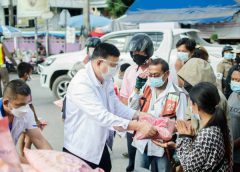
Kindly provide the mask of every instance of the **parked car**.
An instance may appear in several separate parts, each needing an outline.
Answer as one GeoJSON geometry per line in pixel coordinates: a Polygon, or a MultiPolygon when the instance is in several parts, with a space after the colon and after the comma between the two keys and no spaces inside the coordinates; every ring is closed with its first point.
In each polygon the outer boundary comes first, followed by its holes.
{"type": "MultiPolygon", "coordinates": [[[[206,48],[210,56],[210,62],[213,66],[214,70],[220,60],[222,47],[221,45],[216,45],[210,44],[198,36],[198,30],[192,29],[165,29],[147,30],[127,30],[114,32],[107,34],[101,38],[101,41],[114,44],[120,51],[121,53],[120,59],[121,63],[127,62],[133,64],[128,48],[129,42],[133,36],[137,33],[145,33],[149,35],[152,39],[154,44],[155,55],[164,59],[170,63],[170,67],[174,63],[176,59],[176,55],[177,51],[175,46],[178,40],[184,37],[188,37],[193,39],[200,45],[206,48]]],[[[46,87],[51,89],[56,98],[63,98],[67,90],[68,85],[71,79],[68,75],[69,70],[71,70],[74,64],[78,62],[83,60],[86,55],[86,49],[76,52],[69,53],[50,56],[44,63],[40,65],[41,69],[40,80],[42,87],[46,87]]]]}

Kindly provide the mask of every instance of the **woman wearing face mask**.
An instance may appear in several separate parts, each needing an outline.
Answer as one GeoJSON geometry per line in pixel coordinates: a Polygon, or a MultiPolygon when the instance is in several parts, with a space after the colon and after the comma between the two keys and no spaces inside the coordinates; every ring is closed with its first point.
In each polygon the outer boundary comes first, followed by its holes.
{"type": "Polygon", "coordinates": [[[189,94],[191,100],[192,108],[193,113],[200,119],[200,129],[196,136],[190,124],[184,121],[176,121],[176,127],[180,136],[177,140],[177,154],[184,171],[210,171],[227,172],[231,172],[232,168],[232,156],[231,145],[229,129],[227,125],[226,126],[227,121],[224,113],[222,109],[218,107],[220,101],[220,97],[217,89],[212,83],[203,82],[194,86],[191,90],[189,94]]]}
{"type": "Polygon", "coordinates": [[[183,38],[179,40],[176,45],[177,53],[176,61],[172,65],[170,74],[171,72],[170,78],[172,78],[173,82],[178,85],[179,79],[177,76],[177,73],[183,66],[192,56],[195,50],[196,44],[197,43],[193,40],[188,38],[183,38]]]}
{"type": "MultiPolygon", "coordinates": [[[[176,86],[172,81],[168,80],[169,72],[169,66],[167,62],[160,58],[150,60],[149,65],[149,75],[147,85],[142,89],[138,95],[138,90],[130,97],[129,106],[137,110],[149,113],[153,116],[157,118],[162,117],[168,117],[172,119],[183,119],[183,115],[185,112],[187,101],[186,96],[179,87],[176,86]]],[[[150,139],[146,139],[142,140],[134,140],[133,144],[137,149],[135,161],[135,169],[143,168],[148,169],[152,162],[156,162],[156,171],[165,172],[171,171],[171,163],[167,156],[164,148],[158,146],[156,142],[154,142],[150,139]]]]}
{"type": "Polygon", "coordinates": [[[240,66],[238,65],[233,71],[231,76],[231,80],[230,85],[232,91],[233,91],[228,100],[228,103],[230,107],[230,113],[232,121],[232,131],[234,143],[234,147],[233,158],[234,164],[233,171],[235,172],[239,172],[240,170],[240,66]]]}
{"type": "Polygon", "coordinates": [[[234,59],[233,48],[229,45],[227,45],[223,48],[222,53],[222,57],[224,58],[217,66],[217,75],[216,73],[217,79],[217,83],[218,89],[219,89],[224,93],[226,90],[226,80],[228,73],[230,69],[234,64],[234,59]]]}

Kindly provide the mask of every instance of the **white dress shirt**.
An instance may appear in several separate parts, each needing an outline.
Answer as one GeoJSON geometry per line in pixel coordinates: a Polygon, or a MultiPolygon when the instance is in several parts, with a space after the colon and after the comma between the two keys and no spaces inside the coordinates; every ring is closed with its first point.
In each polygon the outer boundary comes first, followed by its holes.
{"type": "Polygon", "coordinates": [[[128,125],[130,121],[133,117],[136,111],[129,108],[121,103],[115,93],[112,80],[108,80],[101,84],[96,77],[92,67],[92,63],[88,62],[85,69],[80,70],[72,80],[69,85],[66,96],[66,117],[64,125],[64,146],[67,150],[83,159],[98,165],[101,159],[105,144],[107,139],[109,135],[109,129],[113,130],[113,126],[120,126],[127,130],[128,125]]]}
{"type": "MultiPolygon", "coordinates": [[[[155,117],[159,117],[163,109],[168,93],[175,93],[176,91],[173,85],[172,81],[169,80],[165,90],[157,96],[156,93],[155,89],[152,89],[152,97],[151,99],[149,108],[148,113],[155,117]]],[[[148,156],[153,156],[162,157],[164,153],[164,149],[154,144],[151,140],[152,139],[145,139],[141,140],[134,140],[133,142],[133,146],[135,147],[143,154],[146,147],[148,144],[148,147],[147,152],[148,156]]],[[[187,99],[185,94],[181,92],[180,96],[179,103],[177,107],[176,114],[177,119],[184,119],[184,115],[187,107],[187,99]]],[[[134,92],[129,101],[133,100],[134,101],[130,102],[131,107],[139,107],[139,99],[141,96],[135,93],[134,92]]],[[[179,91],[182,91],[181,88],[177,87],[179,91]]]]}

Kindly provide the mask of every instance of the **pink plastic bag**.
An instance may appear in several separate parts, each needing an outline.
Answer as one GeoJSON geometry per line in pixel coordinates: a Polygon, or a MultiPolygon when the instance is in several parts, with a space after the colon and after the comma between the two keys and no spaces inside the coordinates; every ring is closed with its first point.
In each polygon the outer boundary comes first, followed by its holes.
{"type": "MultiPolygon", "coordinates": [[[[142,115],[144,116],[140,116],[139,121],[145,121],[155,126],[158,131],[158,136],[157,136],[154,138],[151,139],[160,139],[166,141],[167,141],[171,140],[173,132],[174,132],[175,128],[175,121],[170,119],[166,117],[162,117],[156,118],[152,116],[148,115],[142,115]]],[[[144,137],[141,132],[136,132],[134,139],[141,140],[139,139],[144,139],[144,137]]]]}
{"type": "Polygon", "coordinates": [[[29,165],[25,164],[21,164],[21,166],[23,170],[23,172],[37,172],[34,168],[29,165]]]}
{"type": "MultiPolygon", "coordinates": [[[[9,172],[22,172],[22,169],[20,165],[20,161],[14,144],[12,138],[11,134],[9,130],[8,123],[8,118],[2,118],[4,119],[0,119],[0,158],[3,165],[3,168],[6,169],[5,167],[6,165],[9,170],[9,172]]],[[[1,165],[0,167],[0,171],[5,171],[1,169],[1,165]]]]}
{"type": "Polygon", "coordinates": [[[62,152],[50,150],[33,150],[25,149],[24,152],[27,159],[31,166],[35,168],[38,172],[105,172],[101,169],[97,168],[93,170],[90,166],[83,161],[76,157],[70,154],[62,152]]]}

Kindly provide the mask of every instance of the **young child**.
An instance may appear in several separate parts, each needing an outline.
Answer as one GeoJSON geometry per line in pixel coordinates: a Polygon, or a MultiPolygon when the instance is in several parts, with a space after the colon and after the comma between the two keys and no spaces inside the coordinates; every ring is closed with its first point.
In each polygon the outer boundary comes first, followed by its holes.
{"type": "MultiPolygon", "coordinates": [[[[17,71],[19,78],[20,79],[26,82],[31,80],[31,75],[33,70],[33,66],[30,64],[25,62],[21,62],[17,67],[17,71]]],[[[32,143],[29,137],[24,133],[25,134],[22,134],[19,140],[20,150],[21,155],[23,155],[23,151],[24,147],[30,149],[32,143]]],[[[38,127],[42,130],[46,126],[46,122],[40,121],[37,116],[36,113],[35,109],[32,103],[32,96],[31,98],[31,102],[30,100],[29,105],[34,114],[34,117],[38,127]]]]}

